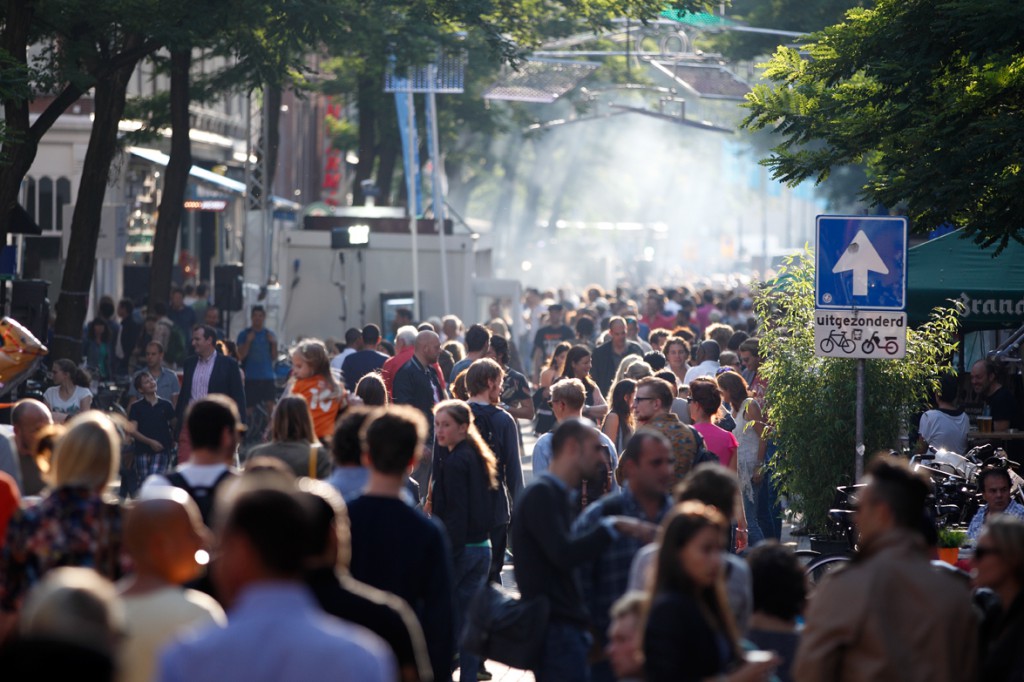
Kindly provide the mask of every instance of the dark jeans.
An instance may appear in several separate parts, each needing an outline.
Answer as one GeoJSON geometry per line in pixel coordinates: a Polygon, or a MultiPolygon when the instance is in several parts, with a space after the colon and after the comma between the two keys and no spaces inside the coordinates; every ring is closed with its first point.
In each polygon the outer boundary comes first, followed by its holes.
{"type": "Polygon", "coordinates": [[[773,538],[777,540],[781,538],[782,526],[777,490],[772,478],[773,472],[771,461],[777,450],[776,445],[770,439],[767,444],[765,460],[766,469],[760,486],[755,493],[757,509],[757,522],[765,539],[773,538]]]}
{"type": "Polygon", "coordinates": [[[590,682],[590,668],[587,660],[592,641],[590,634],[582,627],[564,623],[553,622],[548,625],[545,637],[545,642],[542,660],[535,673],[536,682],[590,682]]]}
{"type": "Polygon", "coordinates": [[[490,539],[492,547],[492,553],[489,570],[488,580],[492,583],[501,585],[501,574],[504,563],[504,557],[507,545],[508,531],[508,525],[504,524],[492,528],[490,534],[490,539]]]}
{"type": "Polygon", "coordinates": [[[462,647],[462,632],[470,604],[473,598],[486,584],[491,558],[491,549],[487,547],[465,547],[455,566],[456,632],[458,637],[459,665],[464,674],[460,673],[460,679],[472,681],[476,679],[476,673],[481,662],[479,658],[462,647]]]}

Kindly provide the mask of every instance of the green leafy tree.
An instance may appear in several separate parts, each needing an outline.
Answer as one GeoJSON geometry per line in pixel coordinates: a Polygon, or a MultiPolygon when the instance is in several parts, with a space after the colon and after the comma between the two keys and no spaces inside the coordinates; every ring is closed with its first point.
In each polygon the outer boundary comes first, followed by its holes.
{"type": "Polygon", "coordinates": [[[1019,240],[1024,217],[1024,172],[1019,161],[1024,154],[1024,58],[1019,47],[1024,41],[1024,5],[1006,0],[978,3],[936,3],[929,0],[879,0],[874,8],[850,10],[844,21],[811,35],[805,48],[810,59],[789,48],[779,48],[766,66],[765,76],[771,84],[756,86],[748,98],[749,115],[744,124],[753,129],[771,128],[781,139],[766,162],[776,178],[792,184],[811,178],[822,181],[836,166],[865,163],[869,176],[861,194],[870,204],[907,210],[915,230],[926,231],[946,222],[963,227],[979,244],[1004,246],[1010,238],[1019,240]]]}
{"type": "MultiPolygon", "coordinates": [[[[728,11],[728,18],[752,27],[792,32],[810,33],[842,21],[847,10],[869,4],[862,0],[817,0],[813,3],[802,0],[775,0],[768,2],[761,0],[733,0],[728,11]]],[[[726,57],[733,60],[748,60],[774,53],[779,45],[792,44],[796,39],[782,35],[734,31],[724,31],[713,36],[709,42],[711,48],[722,53],[726,57]]]]}
{"type": "MultiPolygon", "coordinates": [[[[820,528],[834,499],[835,487],[853,482],[855,467],[856,360],[817,357],[814,340],[814,262],[810,250],[802,254],[788,259],[775,280],[765,285],[755,300],[755,308],[763,324],[760,345],[763,360],[760,370],[768,385],[767,415],[778,450],[774,464],[779,485],[812,527],[820,528]]],[[[951,369],[950,359],[956,347],[957,308],[935,308],[930,321],[916,329],[907,329],[907,354],[903,360],[867,361],[864,415],[864,441],[866,453],[899,448],[899,435],[911,413],[918,409],[936,387],[940,374],[951,369]]]]}
{"type": "MultiPolygon", "coordinates": [[[[439,46],[453,45],[454,36],[471,55],[465,98],[445,97],[439,100],[441,126],[460,135],[479,132],[479,147],[461,149],[456,137],[442,133],[444,149],[453,149],[452,163],[460,167],[465,157],[461,153],[475,154],[488,170],[500,165],[498,158],[489,158],[482,144],[508,124],[503,113],[488,109],[481,101],[469,103],[467,98],[478,96],[485,72],[494,75],[503,63],[517,64],[528,51],[546,40],[586,31],[602,32],[613,26],[613,20],[626,15],[643,21],[656,18],[665,5],[658,0],[584,0],[577,2],[534,3],[515,0],[466,0],[456,3],[433,0],[414,0],[401,6],[386,2],[367,2],[354,6],[345,19],[349,32],[327,48],[334,60],[330,67],[336,78],[323,86],[326,92],[354,99],[358,113],[358,156],[353,193],[356,205],[365,201],[359,183],[374,176],[386,204],[393,182],[392,177],[400,151],[393,97],[383,94],[383,77],[388,55],[393,55],[399,65],[415,64],[432,58],[439,46]]],[[[714,4],[705,0],[677,0],[674,5],[684,9],[703,10],[714,4]]],[[[467,169],[467,180],[473,177],[473,169],[467,169]]]]}
{"type": "Polygon", "coordinates": [[[0,98],[4,111],[3,136],[0,140],[0,242],[5,244],[10,223],[8,217],[15,208],[22,183],[36,156],[40,140],[66,110],[90,89],[101,85],[104,80],[117,80],[122,70],[131,67],[159,45],[134,29],[161,12],[127,0],[17,0],[0,5],[0,98]],[[33,121],[30,116],[30,101],[39,94],[51,95],[46,105],[33,121]],[[28,46],[42,48],[30,59],[28,46]]]}
{"type": "Polygon", "coordinates": [[[177,251],[179,230],[191,164],[189,105],[194,101],[210,101],[230,91],[250,92],[258,88],[267,100],[267,124],[263,132],[268,135],[265,188],[271,188],[276,165],[281,94],[284,88],[306,86],[303,55],[316,50],[343,29],[338,18],[347,0],[238,0],[233,3],[214,3],[205,13],[193,13],[166,24],[164,30],[170,57],[164,61],[170,76],[170,91],[157,96],[150,104],[149,129],[170,123],[172,133],[169,158],[154,237],[149,296],[149,301],[165,301],[169,298],[174,257],[177,251]],[[199,49],[210,55],[221,55],[235,58],[229,66],[193,83],[190,74],[193,56],[199,49]]]}

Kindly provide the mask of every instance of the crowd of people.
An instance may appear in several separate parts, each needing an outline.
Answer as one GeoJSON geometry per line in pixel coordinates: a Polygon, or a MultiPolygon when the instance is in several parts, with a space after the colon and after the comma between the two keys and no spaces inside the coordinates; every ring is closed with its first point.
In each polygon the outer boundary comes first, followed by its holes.
{"type": "Polygon", "coordinates": [[[975,592],[962,577],[932,568],[925,525],[928,485],[897,458],[877,456],[856,501],[860,555],[849,567],[810,593],[794,551],[781,544],[781,515],[771,473],[774,447],[766,414],[767,387],[759,372],[762,353],[749,295],[647,289],[638,304],[624,294],[591,287],[580,297],[526,292],[527,336],[513,339],[511,319],[496,318],[467,328],[453,315],[416,324],[407,310],[389,331],[372,324],[346,332],[344,342],[303,338],[287,349],[292,374],[280,388],[274,370],[279,343],[258,306],[232,348],[206,313],[176,294],[170,306],[186,327],[192,351],[181,354],[181,377],[168,367],[166,338],[135,339],[143,354],[96,350],[99,360],[138,362],[126,419],[93,408],[75,364],[58,361],[45,400],[22,399],[11,412],[15,438],[0,449],[0,669],[14,679],[70,675],[89,680],[415,680],[490,679],[482,638],[463,638],[490,585],[516,584],[523,603],[544,603],[546,626],[520,636],[537,651],[530,665],[538,682],[637,680],[1024,680],[1024,522],[1016,517],[996,475],[977,532],[975,592]],[[532,449],[524,448],[524,428],[538,435],[532,449]]]}

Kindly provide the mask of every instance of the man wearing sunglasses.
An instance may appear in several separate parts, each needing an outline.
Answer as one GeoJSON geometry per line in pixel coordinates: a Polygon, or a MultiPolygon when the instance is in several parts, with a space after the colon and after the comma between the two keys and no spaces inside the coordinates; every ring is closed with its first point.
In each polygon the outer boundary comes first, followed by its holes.
{"type": "Polygon", "coordinates": [[[692,427],[682,422],[671,410],[674,398],[670,385],[667,381],[654,377],[646,377],[638,383],[633,406],[633,411],[637,424],[637,428],[646,427],[654,430],[665,436],[671,444],[673,459],[673,468],[677,482],[682,481],[695,465],[701,462],[707,453],[702,436],[692,427]]]}
{"type": "Polygon", "coordinates": [[[856,524],[859,534],[859,557],[820,586],[811,600],[793,671],[796,682],[831,680],[862,682],[885,680],[971,681],[977,679],[977,620],[972,607],[968,585],[950,572],[932,568],[923,526],[930,485],[901,461],[881,454],[874,459],[857,502],[856,524]]]}

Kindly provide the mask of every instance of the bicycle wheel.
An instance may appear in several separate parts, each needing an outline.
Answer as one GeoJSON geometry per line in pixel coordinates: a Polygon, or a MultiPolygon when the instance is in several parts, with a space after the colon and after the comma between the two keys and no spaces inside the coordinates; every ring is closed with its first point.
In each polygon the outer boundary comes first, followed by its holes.
{"type": "Polygon", "coordinates": [[[802,549],[794,551],[794,553],[801,566],[805,569],[812,563],[822,556],[820,552],[808,549],[802,549]]]}
{"type": "Polygon", "coordinates": [[[855,342],[851,339],[844,338],[841,343],[841,347],[843,352],[848,354],[854,352],[856,346],[855,342]]]}
{"type": "Polygon", "coordinates": [[[805,570],[805,575],[811,588],[817,586],[828,575],[844,567],[852,558],[846,555],[826,555],[808,564],[805,570]]]}
{"type": "Polygon", "coordinates": [[[821,352],[827,354],[832,352],[834,348],[834,341],[830,338],[823,338],[819,344],[821,352]]]}
{"type": "Polygon", "coordinates": [[[265,442],[265,436],[267,428],[269,424],[269,418],[262,406],[257,406],[252,412],[243,440],[245,454],[247,454],[249,449],[265,442]]]}

